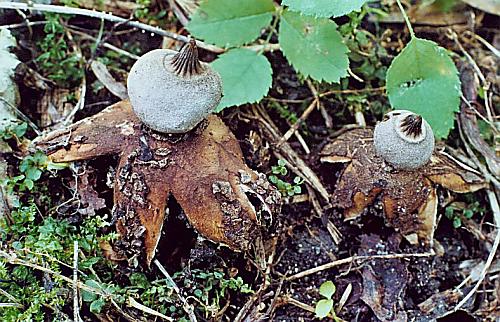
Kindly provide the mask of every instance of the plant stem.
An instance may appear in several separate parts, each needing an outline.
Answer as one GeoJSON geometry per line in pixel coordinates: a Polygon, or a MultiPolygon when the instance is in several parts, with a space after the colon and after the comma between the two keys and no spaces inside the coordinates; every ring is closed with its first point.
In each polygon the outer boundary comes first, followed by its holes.
{"type": "MultiPolygon", "coordinates": [[[[165,37],[171,38],[178,41],[185,42],[189,41],[188,37],[168,31],[136,21],[134,21],[103,12],[92,10],[69,7],[54,5],[49,5],[33,3],[28,4],[19,2],[0,2],[0,8],[5,9],[30,10],[34,10],[64,14],[68,14],[81,15],[105,20],[117,23],[121,23],[127,25],[165,37]]],[[[197,40],[197,45],[202,48],[216,53],[220,53],[224,51],[223,49],[197,40]]]]}
{"type": "Polygon", "coordinates": [[[405,21],[410,33],[411,37],[411,38],[415,38],[415,34],[411,24],[409,18],[406,13],[400,1],[401,0],[396,0],[399,7],[401,11],[405,21]]]}

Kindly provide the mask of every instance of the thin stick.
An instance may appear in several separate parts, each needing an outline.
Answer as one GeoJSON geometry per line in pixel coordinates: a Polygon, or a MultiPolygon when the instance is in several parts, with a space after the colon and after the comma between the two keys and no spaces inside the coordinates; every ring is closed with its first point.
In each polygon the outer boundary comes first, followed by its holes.
{"type": "Polygon", "coordinates": [[[490,190],[486,190],[491,208],[494,216],[494,221],[497,228],[497,233],[493,244],[488,257],[483,268],[479,279],[474,286],[469,292],[457,305],[453,310],[455,311],[459,310],[474,294],[478,289],[485,278],[489,268],[491,265],[496,254],[498,247],[500,243],[500,208],[495,193],[490,190]]]}
{"type": "MultiPolygon", "coordinates": [[[[41,135],[41,132],[36,124],[27,116],[22,112],[15,106],[5,99],[4,97],[0,96],[0,100],[2,100],[12,112],[18,116],[18,117],[29,125],[37,135],[41,135]]],[[[0,4],[1,6],[1,1],[0,4]]]]}
{"type": "Polygon", "coordinates": [[[306,120],[309,115],[316,107],[320,107],[320,103],[318,93],[316,89],[313,85],[310,80],[306,80],[306,82],[313,95],[314,99],[304,111],[297,121],[294,123],[278,142],[276,146],[279,148],[285,142],[289,140],[292,135],[296,132],[302,123],[306,120]]]}
{"type": "MultiPolygon", "coordinates": [[[[0,2],[0,8],[7,9],[34,10],[65,14],[70,14],[86,16],[106,20],[108,21],[121,23],[165,37],[171,38],[183,42],[189,42],[189,37],[181,35],[146,24],[137,21],[133,21],[107,13],[92,10],[54,5],[50,5],[31,3],[30,4],[17,2],[0,2]]],[[[214,52],[219,53],[224,51],[223,49],[197,40],[197,45],[202,48],[214,52]]]]}
{"type": "Polygon", "coordinates": [[[85,104],[85,99],[87,87],[86,84],[86,79],[84,75],[82,82],[80,94],[80,97],[78,101],[75,105],[74,107],[67,116],[62,123],[65,127],[66,126],[70,125],[73,121],[74,117],[79,110],[83,109],[83,108],[85,104]]]}
{"type": "Polygon", "coordinates": [[[186,26],[187,25],[189,21],[177,5],[174,0],[167,0],[168,3],[172,10],[174,14],[182,25],[182,26],[186,26]]]}
{"type": "Polygon", "coordinates": [[[8,300],[21,305],[22,308],[24,306],[18,302],[20,301],[12,295],[10,294],[6,291],[2,289],[0,289],[0,294],[7,298],[8,300]]]}
{"type": "Polygon", "coordinates": [[[159,312],[141,304],[131,297],[130,298],[129,296],[127,301],[128,305],[151,315],[157,316],[167,321],[173,321],[175,320],[159,312]]]}
{"type": "Polygon", "coordinates": [[[276,145],[278,148],[282,146],[285,142],[289,140],[292,135],[297,131],[300,126],[314,109],[318,106],[319,101],[315,98],[308,107],[307,107],[299,118],[282,137],[278,142],[276,145]]]}
{"type": "Polygon", "coordinates": [[[475,38],[479,41],[486,47],[494,54],[499,58],[500,58],[500,50],[499,50],[485,40],[485,39],[478,35],[474,33],[472,33],[475,38]]]}
{"type": "MultiPolygon", "coordinates": [[[[279,149],[287,157],[278,156],[288,161],[291,170],[299,176],[301,177],[318,191],[323,199],[329,204],[330,196],[325,186],[321,182],[315,173],[300,157],[291,147],[286,141],[279,149]]],[[[263,129],[270,142],[278,141],[282,136],[278,129],[266,111],[257,104],[254,109],[254,116],[250,116],[254,119],[258,121],[263,125],[263,129]]]]}
{"type": "MultiPolygon", "coordinates": [[[[0,256],[6,259],[9,264],[16,265],[20,265],[32,268],[50,274],[59,278],[70,284],[74,284],[73,280],[50,269],[21,259],[16,256],[17,255],[12,255],[0,249],[0,256]]],[[[100,295],[108,299],[111,295],[102,291],[89,286],[85,284],[78,280],[77,284],[78,288],[100,295]]]]}
{"type": "Polygon", "coordinates": [[[415,34],[409,19],[400,1],[401,0],[397,0],[397,5],[398,3],[399,8],[401,11],[404,19],[409,30],[411,37],[411,38],[415,38],[415,34]]]}
{"type": "Polygon", "coordinates": [[[0,303],[0,308],[5,307],[13,307],[22,309],[24,308],[23,305],[22,305],[18,303],[0,303]]]}
{"type": "Polygon", "coordinates": [[[315,309],[311,306],[297,300],[291,297],[286,297],[285,300],[286,303],[289,304],[293,305],[311,313],[315,313],[315,309]]]}
{"type": "Polygon", "coordinates": [[[28,28],[32,26],[39,25],[43,25],[48,23],[48,21],[35,21],[33,22],[29,21],[25,21],[25,22],[14,24],[6,25],[2,25],[1,24],[0,29],[13,29],[26,27],[28,28]]]}
{"type": "MultiPolygon", "coordinates": [[[[106,48],[116,52],[122,55],[130,58],[136,60],[140,57],[120,48],[106,42],[104,42],[99,44],[106,48]]],[[[85,33],[72,28],[68,26],[67,25],[68,30],[72,33],[78,35],[84,39],[88,39],[94,41],[98,40],[96,38],[85,33]]]]}
{"type": "MultiPolygon", "coordinates": [[[[484,75],[475,61],[469,53],[467,52],[458,39],[458,35],[454,31],[450,31],[454,41],[467,59],[470,63],[481,81],[481,85],[484,92],[485,110],[486,110],[489,122],[488,123],[490,124],[494,122],[492,112],[490,106],[489,107],[488,94],[489,83],[486,79],[484,75]]],[[[497,128],[493,126],[492,128],[497,128]]]]}
{"type": "Polygon", "coordinates": [[[193,310],[193,308],[187,301],[182,294],[179,288],[173,280],[169,273],[166,270],[160,262],[156,259],[154,261],[155,264],[163,274],[166,278],[169,283],[170,284],[171,284],[177,294],[178,298],[180,299],[183,304],[183,308],[188,315],[191,322],[197,322],[197,320],[193,310]]]}
{"type": "Polygon", "coordinates": [[[395,259],[402,258],[425,257],[433,256],[436,254],[432,251],[424,253],[408,254],[393,254],[379,255],[365,256],[367,255],[359,256],[353,256],[346,258],[330,262],[307,270],[298,273],[288,277],[287,280],[293,280],[307,276],[328,269],[345,264],[351,263],[355,261],[360,261],[376,259],[395,259]]]}
{"type": "Polygon", "coordinates": [[[79,306],[78,285],[78,242],[76,239],[74,242],[73,264],[73,318],[75,322],[81,321],[81,319],[79,313],[79,306]]]}
{"type": "Polygon", "coordinates": [[[373,88],[354,89],[338,90],[333,90],[329,91],[319,94],[320,99],[321,98],[333,94],[355,94],[365,92],[383,92],[386,88],[384,85],[383,87],[373,88]]]}

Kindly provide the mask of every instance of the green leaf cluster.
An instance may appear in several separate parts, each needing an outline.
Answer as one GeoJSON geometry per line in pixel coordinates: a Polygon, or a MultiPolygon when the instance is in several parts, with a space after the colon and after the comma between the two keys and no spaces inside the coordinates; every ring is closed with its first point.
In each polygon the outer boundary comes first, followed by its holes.
{"type": "Polygon", "coordinates": [[[286,167],[286,161],[279,159],[276,166],[272,166],[271,170],[273,174],[268,177],[269,181],[274,184],[282,196],[292,196],[302,193],[301,185],[304,181],[303,179],[297,176],[293,178],[293,183],[286,182],[277,176],[284,178],[288,175],[288,170],[286,167]]]}
{"type": "MultiPolygon", "coordinates": [[[[186,28],[196,37],[228,49],[226,53],[219,56],[212,65],[222,75],[224,90],[224,96],[217,110],[258,101],[266,95],[272,84],[272,68],[260,49],[253,53],[251,48],[243,49],[238,47],[254,42],[267,33],[266,39],[259,45],[271,47],[270,41],[276,33],[280,49],[287,60],[302,75],[318,81],[337,83],[347,76],[349,68],[348,49],[337,26],[330,18],[344,15],[360,9],[367,0],[311,0],[307,1],[291,0],[282,0],[282,6],[274,7],[272,0],[244,0],[240,1],[224,0],[203,0],[186,28]]],[[[379,68],[377,78],[386,77],[387,91],[392,108],[410,110],[421,115],[429,122],[437,138],[445,138],[453,127],[454,114],[458,109],[460,93],[460,84],[456,68],[445,50],[433,42],[415,37],[412,30],[412,38],[405,48],[393,61],[389,69],[379,68]]],[[[375,70],[370,71],[369,66],[361,66],[358,71],[365,74],[373,74],[375,70]]],[[[343,32],[356,30],[348,23],[342,26],[343,32]]],[[[363,35],[358,35],[355,42],[363,43],[363,35]]]]}
{"type": "Polygon", "coordinates": [[[36,58],[36,62],[42,72],[46,77],[55,81],[60,86],[64,88],[68,88],[79,84],[84,76],[83,61],[80,54],[73,51],[66,41],[68,41],[66,33],[60,19],[66,19],[62,15],[46,13],[47,23],[44,28],[45,36],[38,44],[41,54],[36,58]]]}
{"type": "Polygon", "coordinates": [[[0,140],[6,141],[7,140],[14,139],[18,141],[25,135],[28,127],[28,124],[24,122],[12,121],[11,120],[0,132],[0,140]]]}
{"type": "Polygon", "coordinates": [[[462,219],[471,219],[476,214],[480,216],[483,216],[485,212],[485,209],[481,207],[479,201],[474,201],[469,204],[464,205],[461,203],[454,203],[450,205],[445,208],[445,217],[451,220],[452,224],[454,228],[460,228],[462,225],[462,219]]]}
{"type": "Polygon", "coordinates": [[[183,284],[186,289],[193,289],[193,294],[203,305],[203,309],[207,318],[220,311],[220,310],[226,302],[222,302],[227,299],[227,292],[230,291],[239,292],[243,294],[249,294],[254,292],[249,285],[245,283],[241,277],[226,277],[226,274],[220,271],[207,271],[196,269],[194,269],[189,272],[179,272],[174,275],[174,279],[182,277],[183,284]]]}
{"type": "Polygon", "coordinates": [[[344,6],[341,1],[334,1],[334,5],[319,1],[314,1],[312,11],[294,1],[284,1],[283,5],[290,5],[290,10],[283,7],[275,7],[272,0],[206,0],[201,2],[197,11],[193,14],[187,27],[193,36],[228,49],[226,53],[219,56],[212,65],[221,75],[223,80],[224,96],[219,106],[218,111],[230,106],[235,106],[258,101],[266,95],[272,84],[272,71],[271,66],[261,50],[243,49],[239,47],[253,42],[267,32],[267,37],[263,45],[269,45],[274,33],[278,34],[279,45],[285,57],[294,68],[303,75],[318,81],[339,82],[341,78],[346,76],[349,65],[347,54],[349,51],[337,29],[337,25],[327,17],[342,15],[359,8],[366,0],[357,0],[355,4],[344,6]]]}
{"type": "MultiPolygon", "coordinates": [[[[17,192],[32,191],[36,182],[41,178],[43,171],[48,170],[59,170],[68,166],[64,163],[58,163],[58,164],[51,162],[45,154],[40,151],[36,151],[33,155],[29,155],[23,158],[19,165],[20,174],[0,181],[0,184],[6,187],[6,191],[10,194],[17,192]]],[[[13,133],[12,135],[22,134],[26,131],[24,126],[12,131],[18,131],[13,133]]],[[[13,205],[17,205],[17,201],[16,203],[13,205]]]]}
{"type": "MultiPolygon", "coordinates": [[[[15,253],[17,258],[51,270],[58,273],[71,266],[63,263],[72,263],[74,240],[79,241],[80,249],[87,255],[79,263],[79,269],[87,271],[94,265],[103,266],[104,260],[100,255],[98,231],[100,227],[96,224],[95,218],[86,219],[78,226],[71,224],[68,220],[51,217],[40,218],[39,209],[32,200],[26,205],[22,205],[12,210],[9,216],[0,216],[0,243],[3,249],[15,253]]],[[[67,296],[67,285],[56,277],[49,274],[42,274],[38,271],[30,267],[21,265],[15,266],[7,266],[4,258],[0,256],[0,280],[10,282],[2,284],[2,289],[16,299],[19,306],[11,307],[5,310],[0,310],[0,321],[33,321],[64,320],[55,316],[47,315],[47,308],[62,307],[67,303],[71,303],[67,296]]],[[[0,294],[0,302],[12,302],[11,298],[5,298],[0,294]]]]}

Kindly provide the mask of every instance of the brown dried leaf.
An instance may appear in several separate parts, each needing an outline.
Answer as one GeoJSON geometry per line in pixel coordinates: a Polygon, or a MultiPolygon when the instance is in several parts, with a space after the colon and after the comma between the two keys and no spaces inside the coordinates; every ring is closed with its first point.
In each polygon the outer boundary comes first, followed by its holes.
{"type": "Polygon", "coordinates": [[[99,81],[114,95],[120,98],[120,99],[124,99],[128,98],[127,90],[125,86],[121,83],[115,80],[104,64],[98,61],[94,60],[91,64],[91,68],[94,74],[99,81]]]}
{"type": "Polygon", "coordinates": [[[441,151],[436,151],[432,157],[430,166],[426,167],[422,169],[424,175],[432,181],[448,189],[458,193],[464,193],[473,192],[488,187],[488,185],[480,175],[481,174],[468,166],[453,159],[447,154],[441,151]]]}
{"type": "MultiPolygon", "coordinates": [[[[415,5],[410,7],[408,11],[408,15],[411,20],[412,24],[417,25],[442,26],[458,25],[467,23],[468,13],[464,6],[459,4],[452,10],[445,12],[437,5],[415,5]]],[[[404,24],[404,19],[397,6],[393,6],[393,11],[382,17],[371,18],[371,20],[376,20],[383,23],[400,23],[404,24]]]]}
{"type": "Polygon", "coordinates": [[[437,183],[456,192],[471,192],[485,187],[485,183],[478,175],[459,165],[443,153],[435,153],[430,163],[422,168],[412,171],[399,171],[386,164],[375,152],[373,145],[373,129],[354,129],[340,136],[333,142],[325,146],[321,154],[321,162],[349,162],[342,174],[338,182],[332,197],[334,205],[344,209],[344,219],[351,219],[356,217],[380,195],[387,221],[397,230],[401,232],[410,242],[416,243],[420,238],[430,244],[432,240],[437,209],[437,197],[432,182],[437,183]]]}
{"type": "Polygon", "coordinates": [[[494,15],[500,16],[500,2],[496,0],[462,0],[462,1],[471,6],[494,15]]]}
{"type": "Polygon", "coordinates": [[[279,208],[279,194],[265,179],[246,166],[237,140],[220,119],[212,115],[194,130],[179,137],[154,133],[142,126],[132,113],[128,101],[122,101],[87,119],[80,121],[63,133],[49,136],[38,144],[49,149],[55,147],[51,159],[57,162],[87,159],[106,154],[120,154],[121,158],[116,173],[114,195],[115,206],[113,212],[121,238],[116,246],[131,258],[146,252],[146,263],[151,263],[160,237],[168,196],[172,194],[185,212],[189,221],[198,232],[210,240],[225,244],[236,250],[246,250],[254,240],[260,236],[260,216],[263,211],[273,215],[279,208]],[[247,193],[256,196],[261,202],[260,208],[250,202],[247,193]],[[61,146],[60,141],[68,143],[61,146]]]}
{"type": "Polygon", "coordinates": [[[96,210],[104,209],[106,206],[104,198],[100,198],[97,192],[94,188],[96,184],[96,180],[94,170],[86,166],[85,166],[84,170],[81,175],[78,176],[77,189],[82,207],[78,211],[79,213],[87,215],[94,215],[96,210]]]}
{"type": "MultiPolygon", "coordinates": [[[[401,259],[380,259],[378,260],[372,260],[364,266],[362,271],[363,285],[363,292],[361,298],[372,310],[380,321],[399,321],[401,322],[409,320],[403,308],[403,300],[408,280],[407,264],[401,259]]],[[[365,235],[361,237],[361,246],[360,255],[379,255],[383,253],[395,252],[398,248],[399,240],[394,238],[388,242],[382,241],[378,235],[365,235]]]]}
{"type": "MultiPolygon", "coordinates": [[[[433,295],[422,303],[418,304],[418,306],[423,314],[429,319],[434,320],[447,315],[451,310],[452,312],[456,305],[463,296],[464,293],[467,293],[469,288],[464,288],[466,289],[460,290],[450,289],[433,295]]],[[[473,302],[474,301],[469,301],[468,306],[473,302]]]]}

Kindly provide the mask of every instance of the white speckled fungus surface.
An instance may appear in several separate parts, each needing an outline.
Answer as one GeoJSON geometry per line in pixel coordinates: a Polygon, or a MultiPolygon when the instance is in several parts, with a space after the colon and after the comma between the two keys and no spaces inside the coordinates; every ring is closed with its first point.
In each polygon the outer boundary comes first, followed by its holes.
{"type": "Polygon", "coordinates": [[[218,73],[211,69],[208,64],[202,62],[203,71],[199,74],[187,76],[180,76],[175,73],[170,64],[171,60],[177,52],[165,49],[157,49],[144,54],[133,66],[127,80],[128,93],[133,110],[141,121],[153,130],[165,133],[185,133],[193,128],[217,107],[222,97],[222,82],[218,73]]]}

